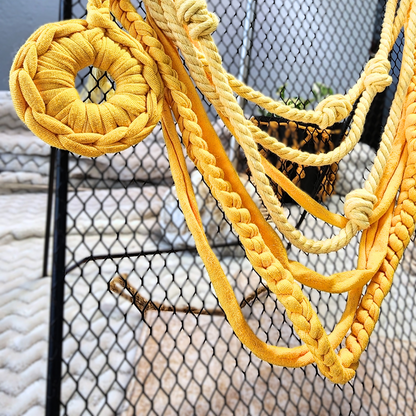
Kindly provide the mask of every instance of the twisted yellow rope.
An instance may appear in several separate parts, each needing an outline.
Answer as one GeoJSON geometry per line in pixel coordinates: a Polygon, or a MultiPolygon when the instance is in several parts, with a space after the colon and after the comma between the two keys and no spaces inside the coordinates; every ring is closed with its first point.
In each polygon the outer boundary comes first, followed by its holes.
{"type": "MultiPolygon", "coordinates": [[[[414,1],[402,1],[396,14],[397,1],[388,0],[380,50],[374,60],[370,61],[360,79],[347,95],[331,97],[320,104],[316,112],[292,112],[268,102],[277,111],[286,111],[285,117],[313,121],[323,127],[346,116],[351,111],[352,103],[361,95],[346,149],[358,142],[369,106],[375,95],[389,84],[387,56],[405,20],[405,45],[399,86],[373,170],[363,189],[354,191],[347,196],[345,211],[348,220],[330,219],[343,228],[338,236],[323,242],[308,240],[290,227],[270,186],[256,142],[274,149],[277,142],[261,135],[243,115],[233,96],[233,90],[245,89],[222,69],[220,56],[210,35],[219,23],[201,0],[161,0],[146,0],[152,27],[139,16],[128,0],[111,1],[89,0],[87,19],[44,26],[32,35],[16,56],[10,76],[11,92],[18,114],[37,135],[52,145],[90,156],[119,151],[142,140],[152,129],[161,116],[173,174],[182,208],[223,309],[237,336],[259,357],[277,365],[298,366],[315,362],[322,373],[334,382],[345,383],[354,376],[358,361],[378,318],[380,304],[390,287],[394,271],[414,229],[416,214],[415,164],[416,160],[416,83],[414,59],[416,10],[414,1]],[[204,234],[194,194],[172,118],[171,111],[177,120],[189,155],[198,168],[238,234],[252,265],[285,307],[295,329],[305,345],[291,349],[267,345],[256,337],[246,322],[230,285],[204,234]],[[180,48],[195,82],[211,102],[244,149],[259,192],[278,226],[291,241],[311,252],[328,252],[344,246],[359,230],[363,230],[357,269],[326,277],[288,259],[280,239],[265,220],[241,183],[205,114],[203,107],[175,49],[166,36],[180,48]],[[311,287],[333,293],[348,292],[348,302],[342,318],[331,334],[327,334],[296,280],[311,287]],[[74,80],[78,71],[89,64],[111,74],[116,83],[116,93],[104,104],[84,104],[75,89],[74,80]],[[130,34],[119,29],[109,18],[109,8],[130,34]],[[346,345],[337,355],[335,351],[351,328],[346,345]],[[395,208],[396,191],[404,177],[400,196],[395,208]],[[360,301],[361,289],[370,282],[365,295],[360,301]]],[[[299,201],[305,205],[309,202],[305,195],[297,194],[299,201]]],[[[314,206],[313,211],[325,218],[326,213],[314,206]]],[[[245,88],[246,96],[256,94],[245,88]]],[[[260,95],[252,100],[265,100],[260,95]]]]}

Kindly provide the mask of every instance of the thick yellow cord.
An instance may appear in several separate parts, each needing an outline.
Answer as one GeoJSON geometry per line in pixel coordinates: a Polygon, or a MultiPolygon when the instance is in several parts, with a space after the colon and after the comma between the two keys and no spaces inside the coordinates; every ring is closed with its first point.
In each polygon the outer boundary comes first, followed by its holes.
{"type": "Polygon", "coordinates": [[[377,321],[381,302],[390,288],[394,272],[414,229],[416,217],[416,90],[415,59],[416,1],[403,0],[398,9],[396,0],[388,0],[379,50],[374,59],[370,60],[358,82],[345,96],[333,96],[321,102],[315,112],[295,111],[253,92],[224,71],[216,46],[210,35],[218,25],[218,19],[208,11],[204,0],[146,0],[150,25],[139,16],[128,0],[89,0],[87,19],[46,25],[32,35],[16,56],[10,75],[10,86],[17,113],[38,136],[53,146],[90,156],[122,150],[142,140],[161,118],[173,174],[182,208],[218,297],[230,323],[240,340],[259,357],[273,364],[295,367],[315,362],[322,373],[335,383],[345,383],[354,376],[360,356],[377,321]],[[268,345],[258,339],[246,322],[230,285],[205,237],[190,179],[184,161],[171,113],[175,116],[181,130],[185,147],[236,231],[251,263],[283,305],[304,345],[296,348],[286,348],[268,345]],[[390,84],[388,55],[404,23],[405,43],[399,85],[373,169],[363,188],[348,193],[345,204],[346,218],[332,214],[312,203],[307,195],[295,189],[264,161],[258,151],[257,143],[279,155],[287,151],[286,159],[317,166],[340,160],[359,140],[367,113],[374,96],[390,84]],[[289,261],[279,237],[265,220],[240,181],[211,125],[174,45],[180,50],[198,87],[213,104],[244,150],[258,190],[277,226],[291,242],[308,252],[325,253],[344,247],[359,230],[363,230],[356,270],[323,276],[296,262],[289,261]],[[325,127],[346,117],[351,111],[353,102],[360,97],[350,132],[344,144],[325,155],[312,155],[286,148],[256,128],[244,116],[233,95],[234,90],[284,117],[325,127]],[[290,191],[299,203],[320,218],[341,228],[340,235],[324,241],[308,240],[289,224],[270,185],[268,175],[290,191]],[[78,71],[90,64],[110,74],[116,82],[116,93],[104,104],[83,103],[75,89],[74,80],[78,71]],[[349,292],[344,314],[332,333],[328,335],[298,283],[332,293],[349,292]],[[130,34],[123,32],[109,19],[109,8],[130,34]],[[345,348],[335,352],[351,328],[345,348]],[[360,300],[362,290],[369,282],[364,297],[360,300]],[[395,195],[402,184],[398,201],[395,195]]]}

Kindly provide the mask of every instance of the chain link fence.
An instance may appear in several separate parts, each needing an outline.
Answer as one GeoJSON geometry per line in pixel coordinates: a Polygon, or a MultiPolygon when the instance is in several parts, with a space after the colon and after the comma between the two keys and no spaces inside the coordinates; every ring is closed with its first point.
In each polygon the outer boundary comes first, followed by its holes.
{"type": "MultiPolygon", "coordinates": [[[[355,378],[344,386],[334,385],[320,375],[315,365],[297,369],[274,367],[261,361],[240,344],[223,315],[178,204],[160,127],[141,143],[122,153],[93,159],[71,156],[65,235],[61,237],[66,249],[65,271],[64,330],[60,403],[61,415],[409,415],[415,414],[416,346],[414,248],[410,246],[397,273],[391,292],[383,304],[379,323],[362,358],[355,378]],[[134,305],[126,299],[127,289],[116,295],[109,290],[109,283],[115,276],[122,285],[127,281],[138,302],[134,305]]],[[[207,6],[222,19],[214,36],[223,57],[225,68],[253,87],[273,97],[312,107],[315,95],[325,92],[344,93],[354,84],[367,61],[377,48],[385,1],[263,0],[255,1],[211,0],[207,6]]],[[[257,336],[270,344],[293,347],[301,344],[283,308],[250,265],[235,235],[196,169],[187,161],[207,235],[241,304],[246,318],[257,336]]],[[[274,164],[330,210],[341,214],[345,195],[360,186],[372,163],[395,85],[375,100],[361,143],[338,165],[325,171],[308,172],[301,167],[274,160],[274,164]]],[[[346,249],[327,255],[307,255],[286,243],[289,257],[325,275],[354,268],[359,245],[356,238],[346,249]]],[[[291,221],[308,237],[322,238],[331,236],[334,230],[304,211],[281,191],[276,183],[275,188],[291,221]]],[[[342,316],[347,296],[323,293],[304,287],[327,331],[331,331],[342,316]]],[[[114,84],[107,74],[88,67],[77,77],[77,88],[83,98],[98,103],[110,94],[114,84]]],[[[261,204],[252,184],[244,159],[210,106],[206,104],[213,125],[235,160],[240,177],[257,202],[261,204]]],[[[310,131],[306,125],[305,143],[334,145],[334,132],[310,131]]],[[[264,125],[275,136],[293,142],[290,123],[280,120],[264,125]]],[[[397,78],[402,44],[400,38],[391,55],[393,77],[397,78]]],[[[72,18],[84,18],[86,4],[85,0],[70,3],[72,18]]],[[[255,117],[260,123],[265,115],[255,106],[241,103],[248,117],[255,117]]],[[[341,140],[349,121],[339,127],[337,140],[341,140]]],[[[138,12],[145,17],[142,2],[134,2],[138,12]]]]}
{"type": "Polygon", "coordinates": [[[9,91],[0,91],[0,193],[5,194],[13,192],[47,190],[49,171],[49,161],[50,149],[47,145],[42,143],[35,137],[18,117],[14,109],[9,91]]]}

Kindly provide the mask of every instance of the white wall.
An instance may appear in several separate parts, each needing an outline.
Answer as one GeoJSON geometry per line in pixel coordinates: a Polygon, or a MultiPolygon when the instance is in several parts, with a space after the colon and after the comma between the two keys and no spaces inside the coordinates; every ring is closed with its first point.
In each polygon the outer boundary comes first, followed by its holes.
{"type": "Polygon", "coordinates": [[[10,68],[14,57],[17,52],[31,34],[40,26],[46,23],[58,21],[59,15],[59,0],[0,0],[0,90],[4,90],[9,89],[8,82],[10,68]]]}

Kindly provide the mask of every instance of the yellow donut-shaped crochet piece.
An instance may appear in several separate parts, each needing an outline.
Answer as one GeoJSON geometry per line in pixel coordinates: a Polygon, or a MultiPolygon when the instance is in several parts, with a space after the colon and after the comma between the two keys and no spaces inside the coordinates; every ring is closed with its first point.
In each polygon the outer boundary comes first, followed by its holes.
{"type": "Polygon", "coordinates": [[[82,19],[44,25],[32,35],[19,51],[14,61],[10,75],[10,88],[13,101],[18,115],[36,135],[52,146],[74,152],[85,156],[94,157],[107,153],[119,152],[143,140],[160,120],[163,103],[163,84],[155,63],[139,42],[120,29],[112,21],[105,29],[98,27],[89,28],[88,23],[82,19]],[[83,103],[75,87],[75,77],[80,70],[90,65],[109,72],[116,84],[115,94],[106,102],[101,104],[83,103]]]}

